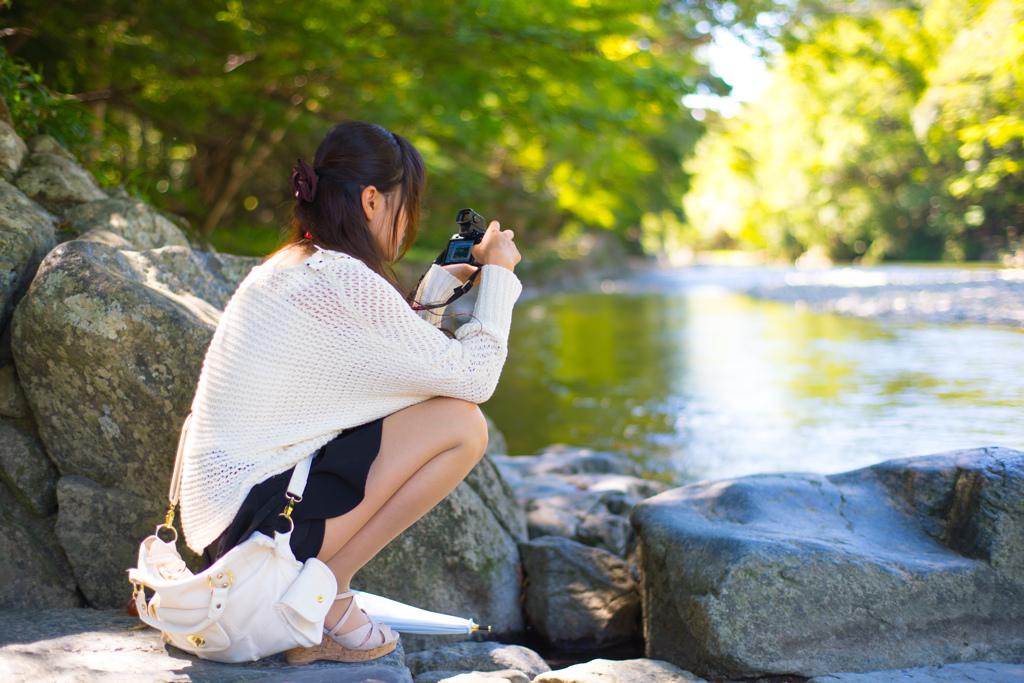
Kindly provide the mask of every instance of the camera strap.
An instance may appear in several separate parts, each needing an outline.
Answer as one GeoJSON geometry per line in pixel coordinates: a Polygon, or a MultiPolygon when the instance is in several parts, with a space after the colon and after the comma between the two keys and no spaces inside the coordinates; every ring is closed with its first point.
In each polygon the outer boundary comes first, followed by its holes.
{"type": "Polygon", "coordinates": [[[455,288],[453,294],[444,302],[433,304],[423,304],[411,306],[413,310],[429,310],[446,307],[467,293],[473,286],[476,279],[480,273],[483,267],[480,267],[471,275],[465,283],[460,286],[455,288]]]}

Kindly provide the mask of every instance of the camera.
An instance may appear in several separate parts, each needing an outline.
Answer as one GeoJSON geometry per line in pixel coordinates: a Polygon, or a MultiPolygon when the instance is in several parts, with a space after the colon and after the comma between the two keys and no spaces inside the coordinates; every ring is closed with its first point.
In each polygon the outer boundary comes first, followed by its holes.
{"type": "Polygon", "coordinates": [[[459,211],[456,218],[456,222],[459,230],[457,234],[452,236],[437,262],[442,265],[460,264],[464,263],[478,267],[482,265],[474,259],[471,252],[472,247],[480,242],[485,234],[486,222],[484,218],[468,207],[459,211]]]}

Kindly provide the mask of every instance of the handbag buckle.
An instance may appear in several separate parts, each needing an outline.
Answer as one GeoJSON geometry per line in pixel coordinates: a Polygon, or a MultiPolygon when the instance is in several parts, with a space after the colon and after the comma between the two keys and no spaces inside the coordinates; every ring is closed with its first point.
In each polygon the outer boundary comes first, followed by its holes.
{"type": "Polygon", "coordinates": [[[287,501],[284,510],[278,515],[288,521],[289,525],[289,529],[287,533],[291,533],[294,529],[294,522],[291,517],[294,507],[294,505],[302,501],[302,496],[287,491],[286,496],[287,501]]]}
{"type": "Polygon", "coordinates": [[[176,543],[178,539],[177,530],[173,527],[173,523],[175,515],[175,506],[173,503],[167,511],[164,522],[156,527],[155,535],[160,539],[160,531],[165,529],[171,531],[173,534],[173,539],[166,541],[162,538],[159,540],[166,542],[172,542],[176,543]]]}
{"type": "Polygon", "coordinates": [[[208,581],[211,589],[224,588],[230,588],[233,584],[234,578],[232,573],[228,570],[224,569],[215,574],[211,573],[208,577],[208,581]]]}

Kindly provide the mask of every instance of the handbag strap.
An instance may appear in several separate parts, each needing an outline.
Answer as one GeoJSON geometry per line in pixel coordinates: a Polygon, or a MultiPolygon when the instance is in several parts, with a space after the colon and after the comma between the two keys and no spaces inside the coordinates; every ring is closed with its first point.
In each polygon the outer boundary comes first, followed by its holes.
{"type": "Polygon", "coordinates": [[[170,503],[172,507],[176,506],[179,500],[181,484],[181,474],[183,466],[183,453],[189,428],[192,420],[192,413],[189,413],[184,422],[181,431],[170,486],[168,497],[170,503]]]}
{"type": "MultiPolygon", "coordinates": [[[[169,529],[174,535],[174,540],[177,540],[177,532],[173,526],[175,512],[180,496],[183,465],[183,455],[189,429],[191,425],[193,414],[189,413],[184,422],[181,431],[168,494],[169,507],[163,524],[158,525],[156,531],[158,535],[161,529],[169,529]]],[[[295,504],[301,501],[311,467],[312,461],[316,454],[315,452],[295,465],[286,493],[286,507],[280,516],[285,518],[290,524],[289,535],[294,526],[291,516],[295,504]]]]}

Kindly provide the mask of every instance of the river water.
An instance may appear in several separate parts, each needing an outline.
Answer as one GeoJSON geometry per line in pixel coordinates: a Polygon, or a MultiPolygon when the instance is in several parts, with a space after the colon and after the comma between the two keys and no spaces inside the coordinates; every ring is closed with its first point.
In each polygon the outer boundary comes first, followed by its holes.
{"type": "Polygon", "coordinates": [[[494,397],[484,407],[507,437],[511,454],[531,453],[549,444],[561,443],[629,453],[652,475],[673,483],[776,471],[840,472],[899,457],[992,445],[1024,448],[1024,332],[1005,326],[915,324],[812,313],[787,304],[752,299],[736,291],[778,274],[763,268],[661,271],[603,285],[604,292],[549,295],[530,299],[517,306],[506,367],[494,397]]]}

